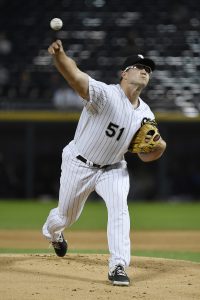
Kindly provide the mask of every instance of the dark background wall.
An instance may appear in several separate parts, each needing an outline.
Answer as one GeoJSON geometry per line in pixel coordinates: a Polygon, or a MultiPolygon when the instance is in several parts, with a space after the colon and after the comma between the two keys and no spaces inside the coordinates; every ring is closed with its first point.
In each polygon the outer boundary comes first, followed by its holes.
{"type": "MultiPolygon", "coordinates": [[[[62,149],[73,137],[78,122],[26,122],[12,121],[14,122],[0,122],[0,162],[1,166],[0,170],[0,198],[38,198],[45,197],[56,198],[58,195],[60,171],[62,149]]],[[[130,176],[131,186],[129,197],[131,199],[143,199],[151,201],[158,199],[163,200],[196,200],[200,199],[200,162],[198,158],[200,146],[199,131],[200,133],[200,122],[175,122],[159,121],[159,127],[164,139],[166,139],[168,145],[165,153],[161,159],[157,161],[149,163],[142,163],[137,156],[129,153],[126,154],[130,176]]]]}

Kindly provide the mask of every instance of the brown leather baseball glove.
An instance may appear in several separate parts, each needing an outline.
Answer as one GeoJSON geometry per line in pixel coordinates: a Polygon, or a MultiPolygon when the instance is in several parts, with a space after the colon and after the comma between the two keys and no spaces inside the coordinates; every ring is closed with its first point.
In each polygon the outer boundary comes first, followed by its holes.
{"type": "Polygon", "coordinates": [[[128,149],[130,152],[135,153],[147,153],[153,151],[153,150],[160,142],[161,138],[160,134],[158,130],[157,124],[155,120],[145,119],[144,119],[140,128],[136,133],[133,138],[128,149]]]}

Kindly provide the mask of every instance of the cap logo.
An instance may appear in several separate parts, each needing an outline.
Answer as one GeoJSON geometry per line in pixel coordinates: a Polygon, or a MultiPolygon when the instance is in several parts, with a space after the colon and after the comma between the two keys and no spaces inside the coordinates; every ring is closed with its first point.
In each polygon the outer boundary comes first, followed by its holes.
{"type": "Polygon", "coordinates": [[[144,59],[144,56],[140,54],[138,54],[138,57],[142,59],[144,59]]]}

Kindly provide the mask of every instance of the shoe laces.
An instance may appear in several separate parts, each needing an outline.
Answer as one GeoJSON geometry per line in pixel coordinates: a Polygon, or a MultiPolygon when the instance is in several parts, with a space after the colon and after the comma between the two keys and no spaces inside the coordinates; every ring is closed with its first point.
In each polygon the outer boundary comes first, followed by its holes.
{"type": "Polygon", "coordinates": [[[56,241],[58,243],[62,243],[63,241],[63,235],[61,233],[56,241]]]}
{"type": "Polygon", "coordinates": [[[51,244],[52,244],[54,248],[59,249],[61,249],[61,244],[63,241],[63,237],[61,233],[56,241],[52,241],[51,244]]]}
{"type": "Polygon", "coordinates": [[[125,276],[127,276],[123,266],[122,265],[118,265],[113,272],[114,272],[118,275],[125,276]]]}

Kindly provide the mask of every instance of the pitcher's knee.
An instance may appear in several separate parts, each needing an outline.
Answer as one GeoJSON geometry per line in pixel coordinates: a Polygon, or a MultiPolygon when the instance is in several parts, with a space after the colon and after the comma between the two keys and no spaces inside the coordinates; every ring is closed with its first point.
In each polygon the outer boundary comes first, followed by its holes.
{"type": "Polygon", "coordinates": [[[64,229],[67,225],[67,220],[66,216],[64,216],[58,215],[57,218],[56,222],[57,220],[57,227],[59,227],[59,229],[55,231],[60,231],[64,229]]]}
{"type": "Polygon", "coordinates": [[[48,230],[50,234],[52,234],[56,232],[64,230],[64,227],[65,229],[67,223],[67,219],[66,216],[63,216],[58,213],[58,210],[52,210],[50,213],[48,218],[47,219],[46,225],[47,229],[48,230]]]}
{"type": "Polygon", "coordinates": [[[59,211],[58,207],[53,209],[52,209],[49,214],[49,216],[47,219],[47,225],[48,229],[51,234],[57,231],[60,231],[72,225],[76,220],[77,215],[73,215],[70,210],[66,214],[61,214],[59,211]]]}

